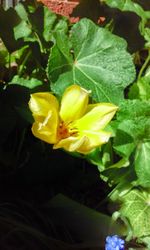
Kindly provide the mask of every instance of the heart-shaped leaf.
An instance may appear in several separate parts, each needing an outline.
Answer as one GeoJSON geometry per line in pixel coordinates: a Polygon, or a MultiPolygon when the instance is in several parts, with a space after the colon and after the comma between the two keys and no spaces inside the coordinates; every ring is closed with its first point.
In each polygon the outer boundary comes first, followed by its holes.
{"type": "Polygon", "coordinates": [[[127,86],[134,80],[135,74],[135,69],[130,55],[126,50],[126,42],[121,38],[113,34],[104,28],[100,28],[91,21],[87,19],[83,19],[73,26],[68,37],[61,32],[56,36],[56,44],[53,46],[49,60],[48,67],[48,76],[53,83],[52,90],[56,93],[61,95],[62,91],[69,85],[76,83],[83,87],[92,91],[92,96],[95,101],[101,101],[119,103],[123,98],[123,89],[127,86]],[[70,71],[69,76],[73,76],[68,78],[68,71],[70,71]]]}

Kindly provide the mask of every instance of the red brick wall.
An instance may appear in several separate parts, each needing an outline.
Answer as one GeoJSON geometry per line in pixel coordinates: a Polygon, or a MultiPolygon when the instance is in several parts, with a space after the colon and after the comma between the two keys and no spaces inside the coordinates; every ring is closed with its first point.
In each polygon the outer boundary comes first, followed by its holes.
{"type": "Polygon", "coordinates": [[[75,7],[79,4],[79,0],[37,0],[42,2],[53,11],[58,14],[65,15],[63,16],[68,16],[69,18],[69,16],[72,12],[75,7]]]}
{"type": "Polygon", "coordinates": [[[79,21],[79,16],[82,17],[87,17],[89,18],[100,25],[104,23],[105,22],[105,18],[104,16],[100,16],[101,11],[100,10],[100,4],[97,0],[94,5],[93,2],[94,0],[89,1],[90,5],[87,5],[86,2],[84,4],[84,0],[83,1],[79,0],[36,0],[42,2],[53,11],[58,14],[63,15],[69,17],[70,21],[73,23],[79,21]],[[72,14],[72,13],[74,9],[77,10],[72,14]],[[80,2],[80,8],[78,8],[79,6],[78,6],[80,2]],[[82,8],[81,6],[82,4],[82,8]],[[91,7],[92,5],[92,9],[91,7]],[[77,9],[76,8],[77,6],[77,9]]]}

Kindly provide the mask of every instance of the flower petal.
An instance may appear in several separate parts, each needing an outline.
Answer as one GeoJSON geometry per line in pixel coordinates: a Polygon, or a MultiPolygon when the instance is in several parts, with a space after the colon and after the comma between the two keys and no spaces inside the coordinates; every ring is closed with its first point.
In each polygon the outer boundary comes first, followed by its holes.
{"type": "Polygon", "coordinates": [[[74,152],[74,151],[85,154],[89,153],[94,149],[99,146],[100,146],[105,143],[107,143],[112,133],[103,131],[96,132],[86,131],[86,133],[76,137],[71,136],[65,139],[60,140],[59,142],[55,144],[53,148],[55,149],[59,148],[63,148],[68,151],[70,152],[74,152]]]}
{"type": "Polygon", "coordinates": [[[83,143],[78,149],[77,151],[84,154],[90,153],[92,150],[98,147],[99,147],[104,144],[107,143],[111,135],[111,133],[110,132],[102,131],[97,132],[89,131],[84,131],[84,133],[83,137],[86,138],[83,143]]]}
{"type": "Polygon", "coordinates": [[[50,93],[46,92],[41,92],[37,93],[31,94],[31,97],[29,103],[29,107],[32,112],[33,116],[42,116],[46,117],[48,113],[51,109],[52,108],[58,110],[59,106],[58,102],[55,96],[50,93]]]}
{"type": "Polygon", "coordinates": [[[38,93],[32,94],[29,103],[29,107],[32,112],[35,121],[32,127],[32,131],[34,135],[35,136],[40,139],[46,142],[51,143],[55,143],[57,139],[57,133],[58,125],[59,121],[58,112],[59,105],[57,100],[56,97],[49,93],[45,92],[46,93],[38,93]]]}
{"type": "Polygon", "coordinates": [[[72,152],[78,151],[78,149],[83,143],[85,139],[84,137],[80,138],[81,137],[75,137],[71,136],[67,138],[61,140],[53,146],[54,149],[63,148],[67,151],[72,152]]]}
{"type": "Polygon", "coordinates": [[[36,120],[33,124],[32,128],[32,132],[34,135],[36,137],[46,142],[51,144],[56,143],[57,139],[58,120],[58,112],[55,111],[57,110],[51,110],[44,119],[42,116],[36,118],[36,120]]]}
{"type": "Polygon", "coordinates": [[[88,105],[87,110],[90,112],[87,112],[84,116],[73,123],[73,126],[77,128],[80,131],[88,130],[91,131],[97,131],[101,130],[106,127],[106,126],[111,120],[115,114],[118,108],[118,107],[110,103],[100,103],[98,104],[88,105]]]}
{"type": "Polygon", "coordinates": [[[77,119],[81,117],[85,112],[87,107],[88,101],[89,92],[86,90],[77,85],[71,85],[71,86],[67,88],[63,95],[61,103],[60,114],[60,116],[63,121],[68,123],[77,119]]]}

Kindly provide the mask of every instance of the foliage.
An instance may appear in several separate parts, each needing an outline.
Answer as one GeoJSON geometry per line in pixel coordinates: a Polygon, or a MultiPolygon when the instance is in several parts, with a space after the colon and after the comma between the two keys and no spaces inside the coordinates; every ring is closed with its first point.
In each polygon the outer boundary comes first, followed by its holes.
{"type": "Polygon", "coordinates": [[[122,39],[112,34],[107,30],[99,27],[87,19],[83,19],[74,25],[70,31],[70,38],[65,37],[63,40],[63,36],[59,33],[59,38],[56,38],[56,44],[53,46],[49,60],[48,69],[48,73],[49,77],[53,83],[53,91],[58,94],[62,94],[65,88],[72,83],[76,83],[83,87],[92,91],[92,97],[94,101],[99,102],[101,101],[119,103],[123,97],[123,90],[134,80],[135,72],[131,57],[126,50],[126,42],[122,39]],[[57,60],[58,56],[61,60],[57,60]],[[70,45],[71,51],[69,49],[70,45]]]}
{"type": "MultiPolygon", "coordinates": [[[[37,161],[39,165],[43,163],[43,152],[46,145],[37,140],[33,143],[34,138],[30,131],[33,119],[28,106],[30,94],[37,92],[51,91],[59,100],[68,86],[75,84],[91,91],[90,98],[92,103],[105,102],[116,104],[119,108],[115,117],[107,128],[113,134],[108,143],[85,156],[75,152],[71,156],[87,161],[92,165],[96,165],[100,173],[100,178],[107,183],[111,190],[107,197],[120,206],[117,215],[125,222],[127,230],[126,236],[128,240],[135,239],[139,242],[143,242],[148,246],[150,239],[149,224],[150,168],[150,72],[149,64],[150,60],[150,11],[146,11],[142,6],[132,0],[105,0],[100,3],[110,9],[114,8],[124,12],[132,12],[140,18],[139,31],[145,42],[142,49],[131,55],[128,51],[127,42],[119,36],[115,35],[110,23],[100,27],[85,17],[75,24],[70,24],[67,18],[55,14],[39,3],[32,1],[20,3],[13,9],[5,10],[0,6],[0,23],[5,24],[0,26],[0,65],[1,69],[0,76],[0,113],[2,117],[0,127],[1,138],[0,145],[0,159],[3,171],[13,170],[18,166],[26,166],[31,159],[30,152],[28,160],[28,151],[35,151],[35,158],[39,157],[37,161]],[[6,151],[6,144],[10,146],[6,151]],[[19,136],[15,136],[16,130],[19,136]],[[29,141],[27,143],[26,134],[29,141]],[[32,144],[37,145],[32,148],[32,144]]],[[[50,147],[48,153],[53,158],[55,153],[50,147]]],[[[65,170],[61,165],[60,172],[65,170]]],[[[59,152],[61,156],[66,152],[59,152]]],[[[48,164],[47,157],[44,164],[48,164]]]]}
{"type": "Polygon", "coordinates": [[[120,210],[121,216],[127,217],[128,219],[134,235],[132,236],[139,238],[144,237],[150,234],[149,227],[149,215],[150,211],[149,204],[149,200],[150,198],[148,193],[144,191],[135,189],[132,190],[126,194],[124,196],[122,199],[123,204],[120,210]],[[133,212],[134,209],[134,214],[133,212]]]}

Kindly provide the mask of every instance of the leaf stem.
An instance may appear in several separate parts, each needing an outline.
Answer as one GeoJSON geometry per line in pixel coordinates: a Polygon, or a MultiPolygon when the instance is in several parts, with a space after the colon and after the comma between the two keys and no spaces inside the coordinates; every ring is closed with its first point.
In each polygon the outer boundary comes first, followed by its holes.
{"type": "Polygon", "coordinates": [[[22,72],[27,61],[31,54],[31,50],[29,50],[26,55],[18,71],[18,75],[21,76],[22,72]]]}

